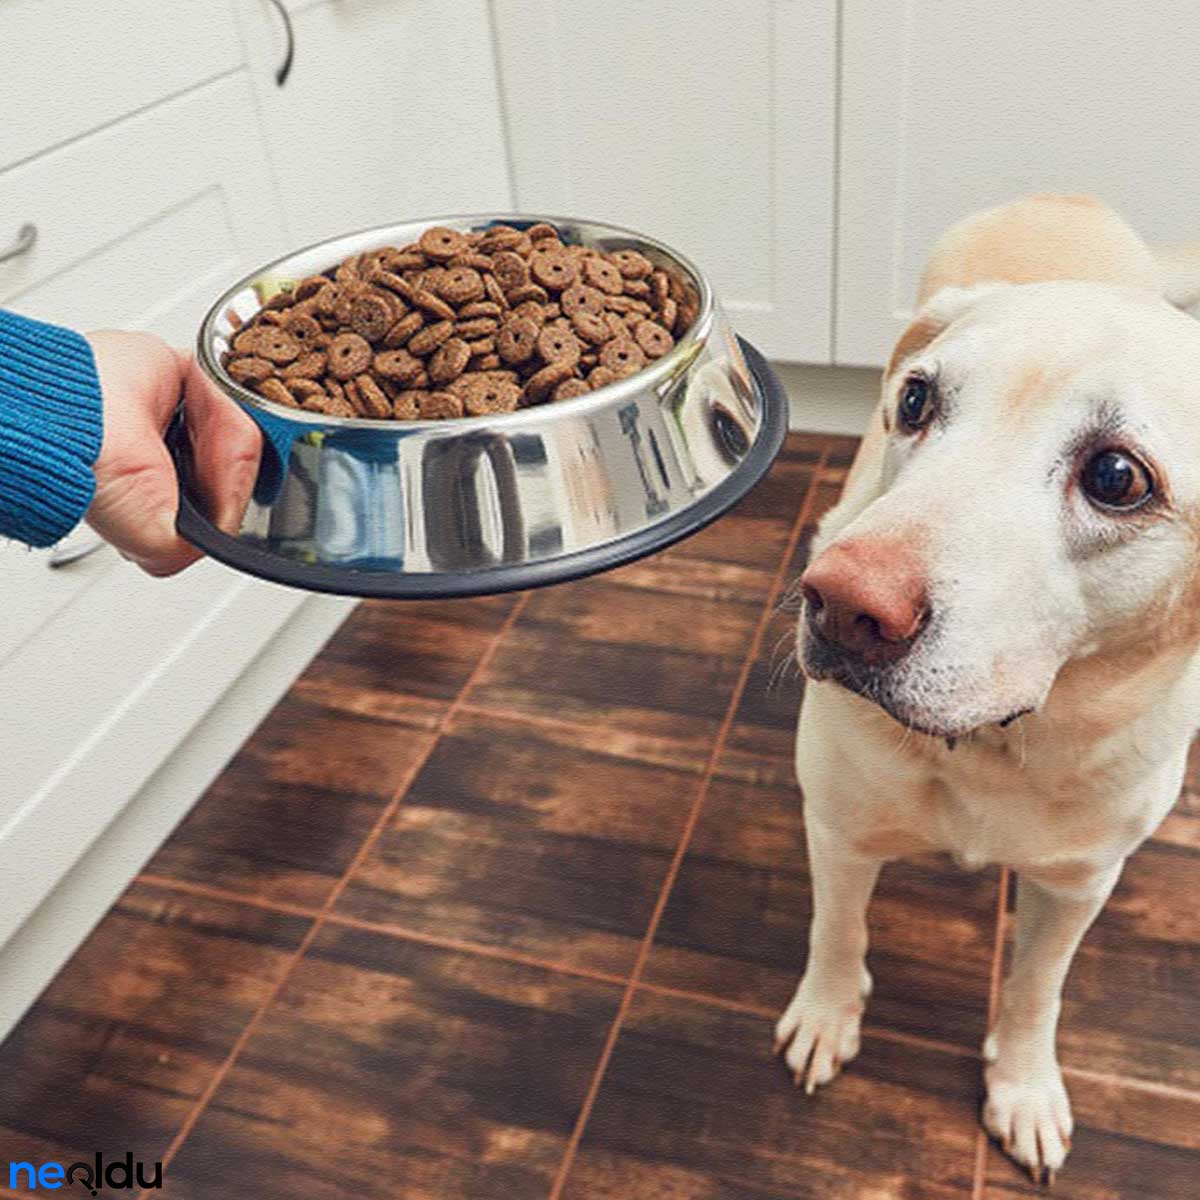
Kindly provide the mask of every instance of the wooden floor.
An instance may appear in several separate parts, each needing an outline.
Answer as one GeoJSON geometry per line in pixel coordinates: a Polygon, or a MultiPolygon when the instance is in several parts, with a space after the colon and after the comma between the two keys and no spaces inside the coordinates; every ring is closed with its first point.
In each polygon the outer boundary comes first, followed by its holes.
{"type": "MultiPolygon", "coordinates": [[[[832,1087],[805,1099],[770,1054],[772,1020],[789,997],[804,957],[810,894],[789,751],[800,686],[787,655],[794,614],[779,609],[818,518],[836,499],[854,446],[851,440],[794,435],[769,478],[730,518],[661,556],[599,578],[516,597],[434,604],[364,604],[266,721],[0,1050],[0,1164],[109,1155],[166,1161],[165,1195],[174,1199],[693,1200],[989,1198],[1034,1194],[1032,1186],[978,1131],[979,1055],[1008,925],[1008,881],[997,871],[966,875],[937,859],[888,868],[872,910],[874,994],[860,1057],[832,1087]]],[[[1053,1194],[1074,1200],[1181,1198],[1200,1195],[1200,817],[1194,769],[1176,812],[1137,857],[1081,951],[1067,988],[1061,1045],[1080,1130],[1053,1194]]]]}

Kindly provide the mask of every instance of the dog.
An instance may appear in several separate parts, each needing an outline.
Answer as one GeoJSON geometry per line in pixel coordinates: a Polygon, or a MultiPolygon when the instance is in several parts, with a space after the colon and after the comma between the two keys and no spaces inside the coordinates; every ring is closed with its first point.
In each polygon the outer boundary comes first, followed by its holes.
{"type": "Polygon", "coordinates": [[[1014,956],[985,1045],[983,1125],[1039,1183],[1050,1183],[1069,1151],[1073,1117],[1054,1047],[1062,987],[1076,947],[1108,897],[1128,856],[1155,829],[1179,796],[1189,744],[1200,716],[1200,323],[1180,308],[1200,298],[1197,253],[1155,254],[1109,206],[1089,196],[1043,196],[1017,201],[970,217],[943,235],[926,267],[915,319],[899,339],[884,374],[881,399],[836,507],[823,519],[803,576],[798,653],[807,681],[795,744],[814,897],[807,969],[775,1029],[777,1049],[808,1092],[829,1081],[859,1049],[860,1021],[872,982],[865,965],[868,902],[883,862],[909,854],[945,850],[968,869],[999,862],[1017,873],[1014,956]]]}

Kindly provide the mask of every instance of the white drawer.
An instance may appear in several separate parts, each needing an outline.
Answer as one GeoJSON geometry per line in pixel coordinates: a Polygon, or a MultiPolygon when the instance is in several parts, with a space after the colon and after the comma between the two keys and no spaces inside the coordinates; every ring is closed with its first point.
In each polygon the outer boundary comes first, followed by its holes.
{"type": "Polygon", "coordinates": [[[218,292],[249,266],[282,250],[282,238],[274,213],[274,192],[258,131],[251,90],[244,72],[237,72],[0,174],[0,243],[27,221],[37,225],[40,235],[31,250],[0,265],[0,304],[34,316],[80,328],[111,326],[151,328],[183,344],[191,344],[203,312],[218,292]]]}
{"type": "Polygon", "coordinates": [[[0,667],[0,945],[63,876],[306,598],[304,593],[249,579],[207,560],[169,581],[155,580],[118,561],[38,629],[0,667]]]}
{"type": "MultiPolygon", "coordinates": [[[[246,76],[241,71],[0,174],[0,220],[35,221],[41,236],[30,252],[0,266],[0,304],[39,318],[83,329],[101,327],[147,328],[189,347],[204,312],[217,292],[255,263],[282,249],[246,76]]],[[[108,549],[59,571],[50,571],[46,555],[0,544],[0,664],[62,608],[120,564],[116,554],[108,549]]],[[[0,0],[0,21],[7,10],[0,0]]]]}
{"type": "MultiPolygon", "coordinates": [[[[15,543],[0,540],[0,667],[58,611],[120,562],[119,556],[111,547],[103,546],[79,560],[58,568],[52,566],[53,550],[30,550],[15,543]]],[[[94,536],[86,526],[81,526],[60,545],[65,549],[73,545],[89,545],[94,536]]]]}
{"type": "MultiPolygon", "coordinates": [[[[0,943],[29,913],[302,602],[303,594],[252,581],[208,561],[167,582],[144,576],[109,549],[52,573],[44,555],[8,545],[0,552],[0,710],[0,943]]],[[[105,326],[152,329],[180,345],[191,345],[204,310],[230,281],[283,248],[248,79],[240,69],[0,173],[0,221],[35,222],[41,234],[30,252],[0,266],[0,303],[33,316],[83,329],[105,326]]],[[[13,0],[0,0],[0,27],[13,16],[13,0]]]]}
{"type": "Polygon", "coordinates": [[[238,67],[243,57],[231,0],[20,0],[0,0],[0,167],[11,164],[238,67]]]}

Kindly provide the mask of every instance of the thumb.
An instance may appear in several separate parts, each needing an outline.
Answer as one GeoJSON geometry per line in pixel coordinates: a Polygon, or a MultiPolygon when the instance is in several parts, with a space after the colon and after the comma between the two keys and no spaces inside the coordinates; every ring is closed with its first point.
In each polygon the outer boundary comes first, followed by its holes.
{"type": "Polygon", "coordinates": [[[184,400],[197,482],[204,498],[210,519],[224,533],[236,534],[249,503],[257,475],[262,447],[262,438],[257,424],[207,378],[194,360],[189,360],[185,374],[184,400]]]}

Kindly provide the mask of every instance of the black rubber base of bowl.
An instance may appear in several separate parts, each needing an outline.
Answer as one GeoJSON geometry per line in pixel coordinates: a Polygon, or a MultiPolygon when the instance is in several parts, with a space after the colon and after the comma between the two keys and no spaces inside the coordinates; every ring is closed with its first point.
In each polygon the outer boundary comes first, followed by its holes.
{"type": "Polygon", "coordinates": [[[177,528],[182,537],[218,561],[256,577],[310,591],[373,598],[422,599],[478,596],[551,585],[602,572],[653,554],[703,529],[733,507],[763,478],[780,449],[787,431],[789,406],[786,392],[763,356],[743,338],[739,340],[761,397],[763,418],[758,437],[735,472],[686,509],[646,529],[591,548],[536,563],[490,567],[463,573],[430,573],[376,572],[291,561],[224,533],[211,524],[187,486],[190,475],[186,431],[178,418],[167,435],[181,483],[177,528]]]}

